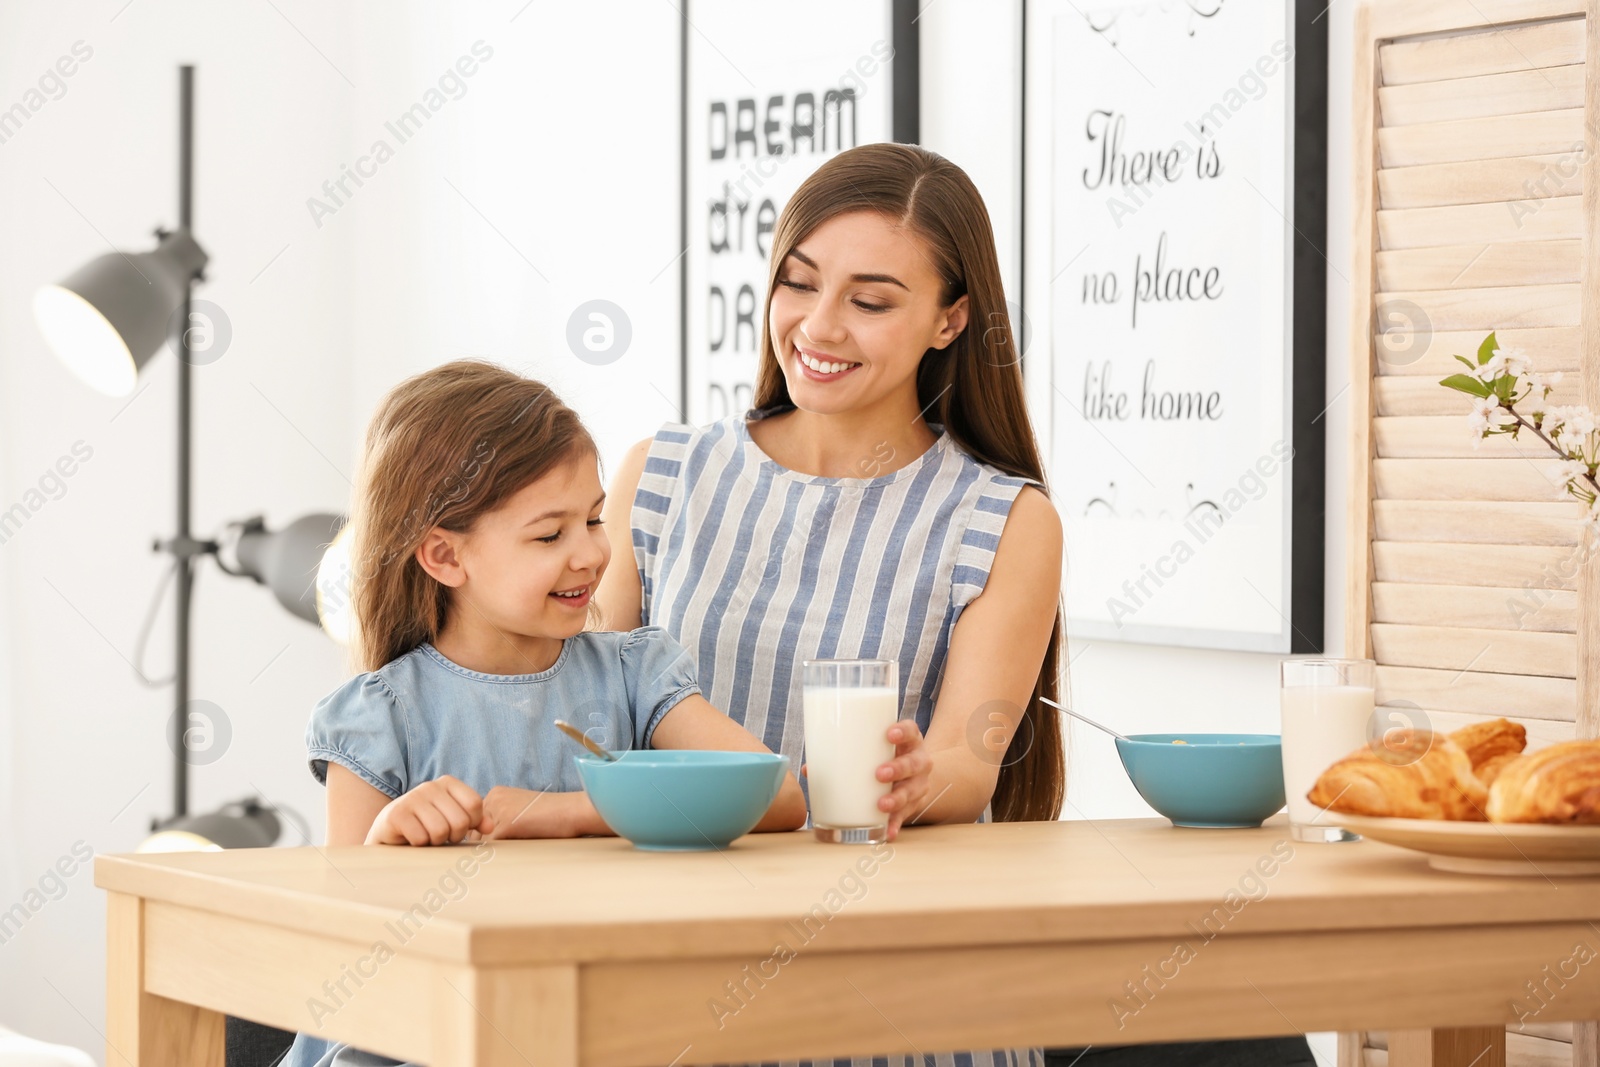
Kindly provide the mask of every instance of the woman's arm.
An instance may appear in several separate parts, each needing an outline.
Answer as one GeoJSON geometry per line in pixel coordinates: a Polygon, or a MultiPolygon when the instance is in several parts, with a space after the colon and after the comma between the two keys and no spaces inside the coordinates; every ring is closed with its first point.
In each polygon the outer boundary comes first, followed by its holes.
{"type": "Polygon", "coordinates": [[[642,627],[642,590],[634,554],[631,524],[633,502],[653,438],[647,438],[632,446],[625,455],[614,476],[601,514],[611,550],[611,560],[600,580],[596,596],[605,629],[627,631],[642,627]]]}
{"type": "Polygon", "coordinates": [[[1061,519],[1049,499],[1035,488],[1025,486],[1012,504],[983,593],[965,608],[954,629],[941,687],[925,743],[933,761],[930,798],[924,811],[907,815],[907,824],[977,821],[992,796],[1007,748],[1033,692],[1046,652],[1059,603],[1063,538],[1061,519]]]}
{"type": "MultiPolygon", "coordinates": [[[[651,738],[651,747],[658,749],[712,749],[769,753],[769,749],[749,732],[699,695],[690,695],[669,710],[657,725],[651,738]]],[[[792,770],[787,772],[778,794],[760,822],[754,827],[754,831],[793,830],[803,826],[806,815],[805,799],[792,770]]]]}

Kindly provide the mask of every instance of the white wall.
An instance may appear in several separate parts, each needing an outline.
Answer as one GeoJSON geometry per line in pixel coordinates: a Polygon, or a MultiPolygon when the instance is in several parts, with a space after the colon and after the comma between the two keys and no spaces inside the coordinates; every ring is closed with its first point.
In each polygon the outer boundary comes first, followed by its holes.
{"type": "MultiPolygon", "coordinates": [[[[0,267],[0,512],[17,500],[80,438],[94,455],[0,550],[0,910],[11,906],[80,838],[99,852],[129,851],[169,803],[171,755],[163,738],[170,691],[142,688],[126,661],[163,564],[147,547],[173,525],[173,359],[158,357],[127,407],[82,388],[43,348],[27,306],[34,288],[108,248],[148,248],[150,227],[174,221],[176,63],[198,63],[196,230],[214,259],[201,297],[222,307],[235,332],[230,350],[196,372],[196,531],[260,511],[277,524],[307,511],[345,508],[362,429],[376,399],[401,377],[460,354],[489,356],[549,381],[592,425],[606,461],[677,414],[677,12],[656,0],[581,5],[313,3],[211,4],[191,0],[96,0],[94,4],[0,6],[0,110],[11,105],[78,39],[95,54],[0,150],[0,203],[9,204],[0,267]],[[453,99],[318,226],[305,203],[387,134],[385,128],[479,40],[494,51],[453,99]],[[581,363],[565,346],[567,315],[594,297],[621,305],[634,335],[626,357],[604,368],[581,363]]],[[[191,806],[198,811],[253,792],[303,812],[320,842],[322,792],[306,772],[301,736],[309,708],[343,677],[343,654],[256,588],[203,566],[195,601],[194,695],[222,706],[234,733],[225,756],[192,772],[191,806]]],[[[1016,292],[1018,239],[1017,0],[935,0],[923,13],[923,142],[967,168],[992,208],[1008,290],[1016,292]]],[[[1175,727],[1274,731],[1276,657],[1093,643],[1072,647],[1075,704],[1124,730],[1175,727]]],[[[0,1023],[102,1054],[104,898],[85,867],[0,950],[0,1023]]],[[[1330,398],[1343,387],[1346,301],[1349,0],[1332,6],[1329,300],[1330,398]]],[[[1068,816],[1148,815],[1102,737],[1073,728],[1068,816]]],[[[1329,409],[1328,649],[1337,650],[1342,621],[1345,404],[1329,409]]],[[[170,669],[170,599],[150,643],[147,665],[156,676],[170,669]]]]}
{"type": "MultiPolygon", "coordinates": [[[[152,226],[176,223],[177,63],[199,63],[195,219],[214,260],[202,296],[225,309],[235,337],[218,362],[195,371],[195,529],[208,535],[227,520],[260,511],[279,522],[308,510],[343,509],[348,487],[309,447],[296,426],[348,467],[350,322],[342,289],[351,250],[296,233],[311,172],[344,149],[350,116],[343,86],[270,6],[159,2],[5,6],[0,12],[0,99],[8,109],[77,40],[94,54],[0,150],[0,200],[7,204],[0,273],[0,507],[10,507],[79,439],[93,456],[0,550],[10,675],[0,697],[0,733],[10,754],[3,781],[11,808],[0,858],[0,908],[11,908],[80,840],[100,852],[131,851],[153,817],[169,811],[172,756],[165,739],[172,690],[141,687],[129,666],[139,625],[165,564],[149,546],[174,528],[175,362],[163,354],[131,402],[105,398],[82,386],[49,354],[32,324],[31,293],[108,248],[148,249],[152,226]],[[264,273],[257,274],[289,240],[292,246],[264,273]]],[[[301,734],[310,702],[340,679],[339,653],[310,627],[277,608],[263,590],[205,566],[195,596],[193,695],[222,707],[233,736],[224,758],[192,772],[191,805],[201,810],[253,792],[292,806],[318,822],[319,791],[305,769],[301,734]]],[[[0,950],[0,1024],[103,1053],[104,898],[85,865],[0,950]]],[[[342,55],[348,26],[316,16],[310,4],[291,16],[327,49],[342,55]]],[[[150,643],[147,667],[154,678],[171,670],[171,597],[150,643]]]]}

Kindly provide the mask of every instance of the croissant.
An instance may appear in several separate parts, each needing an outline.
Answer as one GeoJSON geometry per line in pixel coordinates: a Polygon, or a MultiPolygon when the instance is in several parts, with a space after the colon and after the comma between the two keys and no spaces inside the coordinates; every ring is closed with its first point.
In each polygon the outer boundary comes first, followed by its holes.
{"type": "Polygon", "coordinates": [[[1490,790],[1487,809],[1490,822],[1524,822],[1600,824],[1600,740],[1576,740],[1554,744],[1512,760],[1500,773],[1490,790]]]}
{"type": "Polygon", "coordinates": [[[1521,725],[1502,718],[1473,723],[1451,733],[1449,737],[1465,751],[1479,780],[1488,787],[1507,764],[1523,751],[1526,745],[1526,729],[1521,725]]]}
{"type": "Polygon", "coordinates": [[[1465,750],[1447,735],[1423,729],[1405,728],[1388,731],[1381,749],[1368,745],[1358,748],[1326,769],[1306,796],[1311,802],[1331,811],[1382,817],[1483,821],[1488,791],[1476,776],[1465,750]]]}
{"type": "Polygon", "coordinates": [[[1491,756],[1474,768],[1474,772],[1486,788],[1491,788],[1493,783],[1507,765],[1521,759],[1521,754],[1513,752],[1507,752],[1491,756]]]}

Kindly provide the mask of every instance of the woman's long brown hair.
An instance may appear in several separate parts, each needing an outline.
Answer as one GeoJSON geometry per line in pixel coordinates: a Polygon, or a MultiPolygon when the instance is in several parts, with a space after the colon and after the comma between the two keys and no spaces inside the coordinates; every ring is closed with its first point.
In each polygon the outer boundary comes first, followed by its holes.
{"type": "Polygon", "coordinates": [[[372,671],[438,636],[448,617],[451,590],[427,574],[415,558],[417,549],[434,526],[463,533],[481,516],[564,462],[597,454],[594,442],[577,415],[544,384],[483,360],[456,360],[407,379],[385,396],[369,424],[361,472],[351,511],[351,598],[356,626],[352,649],[358,671],[372,671]]]}
{"type": "MultiPolygon", "coordinates": [[[[920,238],[944,284],[940,305],[948,307],[965,293],[970,302],[966,329],[944,349],[928,349],[917,373],[918,404],[928,422],[942,423],[955,444],[978,461],[1045,487],[1043,466],[1025,401],[1019,355],[1004,297],[989,214],[979,193],[963,170],[937,154],[913,145],[882,143],[859,146],[832,158],[812,174],[788,202],[774,230],[754,405],[759,408],[792,401],[772,344],[769,315],[772,292],[789,253],[821,224],[838,215],[862,210],[880,213],[920,238]]],[[[1065,795],[1065,758],[1059,717],[1041,698],[1059,698],[1063,624],[1060,601],[1039,678],[1000,768],[990,810],[999,822],[1058,819],[1065,795]]]]}

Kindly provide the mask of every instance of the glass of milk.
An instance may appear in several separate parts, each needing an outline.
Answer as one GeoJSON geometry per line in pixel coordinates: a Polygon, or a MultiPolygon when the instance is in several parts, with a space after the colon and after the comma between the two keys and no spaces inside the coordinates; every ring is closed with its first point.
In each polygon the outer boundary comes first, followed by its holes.
{"type": "Polygon", "coordinates": [[[1360,836],[1331,823],[1338,815],[1311,803],[1305,796],[1328,766],[1368,744],[1368,730],[1375,711],[1375,666],[1372,660],[1294,659],[1281,662],[1281,743],[1291,836],[1298,841],[1329,842],[1360,840],[1360,836]]]}
{"type": "Polygon", "coordinates": [[[887,731],[897,719],[900,705],[896,662],[884,660],[805,660],[802,665],[802,682],[806,771],[813,829],[818,839],[835,843],[876,843],[886,841],[889,813],[879,809],[878,801],[891,791],[892,783],[877,780],[876,768],[894,757],[894,744],[887,739],[887,731]]]}

